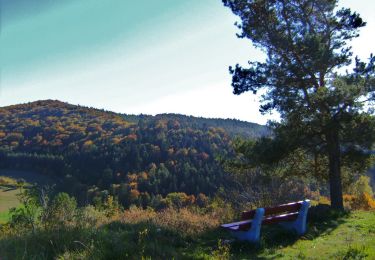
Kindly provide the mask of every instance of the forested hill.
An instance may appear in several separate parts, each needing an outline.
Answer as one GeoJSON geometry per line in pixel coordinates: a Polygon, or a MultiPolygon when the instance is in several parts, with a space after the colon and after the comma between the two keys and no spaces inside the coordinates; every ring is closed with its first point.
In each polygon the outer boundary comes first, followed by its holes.
{"type": "Polygon", "coordinates": [[[270,130],[266,126],[244,121],[233,119],[208,118],[189,116],[178,114],[169,114],[159,114],[155,116],[147,115],[130,115],[124,114],[123,116],[127,121],[137,123],[141,120],[177,120],[182,127],[189,127],[197,129],[205,130],[209,127],[213,127],[220,128],[224,129],[226,133],[233,137],[239,136],[245,138],[257,138],[271,134],[270,130]]]}
{"type": "MultiPolygon", "coordinates": [[[[165,196],[172,192],[184,192],[189,195],[212,194],[225,183],[225,175],[217,158],[229,158],[234,155],[231,145],[232,138],[224,129],[228,129],[232,136],[236,131],[234,125],[238,123],[244,130],[246,123],[233,120],[222,120],[195,118],[177,115],[139,116],[126,116],[96,109],[72,105],[58,101],[46,100],[0,108],[0,168],[35,170],[42,173],[59,177],[61,181],[60,189],[75,195],[81,203],[86,203],[109,194],[116,196],[123,205],[137,204],[148,205],[157,201],[158,196],[165,196]],[[224,127],[218,128],[221,121],[224,127]]],[[[246,136],[258,136],[262,134],[257,127],[252,135],[250,127],[246,136]]]]}

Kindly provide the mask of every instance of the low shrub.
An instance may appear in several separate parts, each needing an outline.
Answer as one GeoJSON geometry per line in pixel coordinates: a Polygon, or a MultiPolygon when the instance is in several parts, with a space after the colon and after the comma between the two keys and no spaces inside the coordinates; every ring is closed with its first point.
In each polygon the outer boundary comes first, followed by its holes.
{"type": "Polygon", "coordinates": [[[0,176],[0,185],[16,185],[17,183],[17,181],[11,178],[4,176],[0,176]]]}
{"type": "Polygon", "coordinates": [[[362,192],[359,196],[354,195],[346,194],[343,196],[345,207],[352,210],[356,210],[360,209],[365,210],[375,210],[375,200],[371,195],[366,192],[362,192]]]}
{"type": "Polygon", "coordinates": [[[324,196],[319,196],[318,204],[330,205],[330,199],[328,197],[324,196]]]}
{"type": "Polygon", "coordinates": [[[230,259],[231,254],[230,253],[230,244],[225,242],[226,241],[218,240],[217,248],[216,249],[212,251],[212,258],[214,259],[221,260],[225,260],[230,259]]]}
{"type": "Polygon", "coordinates": [[[77,203],[74,197],[70,197],[67,193],[58,193],[46,206],[43,210],[42,216],[43,222],[45,226],[53,229],[56,228],[60,228],[64,227],[68,225],[75,225],[75,220],[77,209],[77,203]]]}
{"type": "Polygon", "coordinates": [[[82,228],[86,228],[95,227],[104,223],[107,223],[109,220],[105,213],[102,211],[97,210],[94,206],[90,205],[85,207],[77,209],[76,218],[76,226],[82,228]]]}
{"type": "Polygon", "coordinates": [[[362,194],[366,193],[372,197],[373,195],[374,197],[374,193],[370,184],[370,177],[366,176],[360,176],[353,184],[348,187],[348,189],[347,193],[358,197],[362,194]]]}
{"type": "Polygon", "coordinates": [[[147,222],[161,229],[163,229],[178,233],[182,232],[187,235],[196,235],[202,233],[207,230],[217,228],[221,222],[217,215],[212,213],[210,214],[199,213],[194,211],[193,209],[185,208],[178,209],[174,208],[167,208],[159,212],[155,212],[154,210],[150,209],[143,209],[136,207],[132,207],[128,210],[124,211],[120,219],[124,223],[134,224],[147,222]]]}
{"type": "Polygon", "coordinates": [[[154,218],[157,214],[152,208],[144,209],[134,206],[133,206],[129,208],[129,209],[124,211],[120,217],[120,220],[125,223],[136,224],[136,223],[145,222],[149,221],[154,218]]]}
{"type": "Polygon", "coordinates": [[[198,214],[186,208],[178,210],[171,208],[169,208],[158,213],[152,220],[155,225],[170,230],[178,232],[184,231],[185,235],[194,235],[202,233],[205,231],[218,227],[220,223],[218,218],[215,217],[211,214],[198,214]]]}

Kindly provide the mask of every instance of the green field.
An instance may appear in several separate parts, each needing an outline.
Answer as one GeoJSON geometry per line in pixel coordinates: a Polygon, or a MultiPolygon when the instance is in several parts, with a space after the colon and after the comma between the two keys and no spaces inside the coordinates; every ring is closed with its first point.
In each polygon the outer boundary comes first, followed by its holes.
{"type": "Polygon", "coordinates": [[[19,189],[17,187],[17,180],[21,179],[25,181],[25,185],[29,185],[30,183],[41,184],[41,185],[53,183],[53,179],[43,175],[34,172],[13,170],[7,169],[0,169],[0,223],[6,222],[9,218],[9,214],[8,210],[13,207],[16,207],[20,205],[20,202],[18,201],[17,194],[19,193],[19,189]]]}
{"type": "Polygon", "coordinates": [[[5,223],[9,220],[9,212],[7,211],[5,212],[0,212],[0,224],[5,223]]]}
{"type": "Polygon", "coordinates": [[[8,189],[10,188],[0,186],[0,212],[2,212],[6,211],[12,207],[18,206],[19,202],[16,195],[18,194],[19,190],[17,189],[8,189]]]}
{"type": "Polygon", "coordinates": [[[17,207],[20,204],[18,200],[17,195],[19,191],[17,188],[8,186],[0,186],[0,223],[4,222],[8,220],[8,210],[13,207],[17,207]]]}
{"type": "Polygon", "coordinates": [[[0,223],[4,223],[8,220],[9,216],[8,212],[10,208],[19,206],[20,203],[17,197],[19,190],[17,186],[17,182],[15,179],[5,176],[1,176],[0,174],[0,223]]]}

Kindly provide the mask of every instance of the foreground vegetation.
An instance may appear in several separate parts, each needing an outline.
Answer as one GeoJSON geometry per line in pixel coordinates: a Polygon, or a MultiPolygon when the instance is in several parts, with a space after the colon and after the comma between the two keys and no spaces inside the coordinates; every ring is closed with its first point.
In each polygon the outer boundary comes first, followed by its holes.
{"type": "Polygon", "coordinates": [[[0,235],[0,256],[4,259],[20,259],[25,257],[29,259],[142,259],[172,259],[272,259],[276,258],[295,259],[373,259],[375,255],[375,212],[355,211],[348,213],[338,213],[329,210],[323,205],[311,208],[309,218],[309,232],[300,239],[276,226],[272,227],[267,226],[262,229],[262,240],[260,245],[256,246],[241,242],[232,242],[230,236],[218,227],[222,220],[222,212],[213,210],[209,213],[203,214],[191,209],[168,209],[158,213],[151,210],[143,210],[135,207],[111,217],[105,216],[105,212],[98,211],[91,207],[85,208],[75,221],[63,226],[55,225],[49,225],[37,228],[35,232],[17,231],[12,230],[9,225],[3,226],[0,235]]]}
{"type": "Polygon", "coordinates": [[[9,220],[10,217],[9,212],[7,209],[6,211],[0,212],[0,224],[5,223],[9,220]]]}
{"type": "MultiPolygon", "coordinates": [[[[205,204],[184,205],[178,196],[169,199],[168,206],[161,210],[132,206],[125,211],[110,194],[102,205],[78,207],[76,200],[65,193],[55,193],[51,190],[37,186],[25,188],[21,185],[17,196],[23,206],[11,209],[7,214],[9,222],[0,225],[0,259],[169,259],[272,259],[276,258],[295,259],[373,259],[375,255],[375,201],[372,194],[366,197],[347,195],[345,199],[347,208],[352,208],[352,211],[333,211],[328,204],[319,204],[328,200],[322,196],[319,201],[314,201],[308,216],[308,232],[300,238],[276,225],[262,227],[262,238],[260,244],[254,245],[244,242],[234,241],[228,233],[220,228],[220,224],[237,219],[240,212],[231,202],[217,196],[207,200],[205,204]]],[[[368,188],[368,179],[352,186],[358,191],[363,191],[363,187],[368,188]]]]}

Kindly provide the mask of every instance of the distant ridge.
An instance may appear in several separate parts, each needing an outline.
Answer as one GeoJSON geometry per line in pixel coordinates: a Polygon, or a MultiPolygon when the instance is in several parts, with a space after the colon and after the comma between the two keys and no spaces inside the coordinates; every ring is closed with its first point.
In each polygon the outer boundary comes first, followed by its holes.
{"type": "Polygon", "coordinates": [[[266,126],[251,122],[244,121],[236,119],[212,118],[199,117],[174,113],[165,113],[154,115],[140,114],[138,115],[122,113],[118,113],[107,110],[84,106],[76,105],[61,101],[48,99],[49,100],[43,100],[1,107],[0,109],[6,109],[13,110],[19,108],[25,108],[39,106],[39,107],[60,108],[65,108],[84,111],[90,114],[105,113],[101,115],[121,116],[128,122],[137,123],[141,120],[178,120],[183,127],[190,127],[203,130],[209,127],[215,127],[224,129],[232,138],[237,136],[245,138],[257,138],[271,135],[271,130],[266,126]]]}
{"type": "Polygon", "coordinates": [[[255,123],[243,121],[235,119],[210,118],[198,117],[180,114],[172,113],[162,113],[154,116],[150,115],[133,115],[123,114],[124,118],[129,121],[137,123],[140,119],[147,120],[177,120],[185,127],[190,127],[203,130],[209,127],[216,127],[224,129],[229,135],[233,137],[237,136],[245,138],[258,138],[263,136],[267,136],[271,135],[271,130],[266,126],[255,123]]]}

